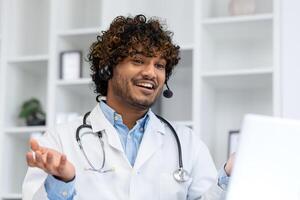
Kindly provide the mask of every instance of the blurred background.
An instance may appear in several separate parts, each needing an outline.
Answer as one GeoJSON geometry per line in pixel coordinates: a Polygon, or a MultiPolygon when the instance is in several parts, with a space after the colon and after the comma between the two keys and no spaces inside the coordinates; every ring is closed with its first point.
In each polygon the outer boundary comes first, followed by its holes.
{"type": "Polygon", "coordinates": [[[300,1],[263,0],[0,0],[0,178],[0,200],[21,199],[21,185],[26,172],[25,154],[28,149],[28,138],[37,137],[57,124],[69,121],[92,109],[96,102],[90,77],[89,67],[86,58],[90,46],[100,32],[107,29],[112,19],[119,15],[129,15],[144,14],[149,17],[156,16],[163,20],[174,34],[174,42],[181,46],[181,60],[168,84],[175,94],[171,99],[160,98],[152,110],[173,122],[189,126],[208,145],[217,167],[221,167],[226,160],[229,153],[235,149],[243,117],[247,113],[293,118],[300,118],[300,97],[298,88],[300,71],[299,59],[300,47],[300,21],[300,1]]]}

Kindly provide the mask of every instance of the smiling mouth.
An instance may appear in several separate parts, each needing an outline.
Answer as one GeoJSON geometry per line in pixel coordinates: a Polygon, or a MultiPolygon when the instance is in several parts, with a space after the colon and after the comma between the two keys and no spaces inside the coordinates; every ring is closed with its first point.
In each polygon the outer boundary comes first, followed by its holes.
{"type": "Polygon", "coordinates": [[[147,82],[140,82],[136,83],[136,86],[146,89],[150,90],[154,90],[156,87],[157,86],[153,83],[147,82]]]}

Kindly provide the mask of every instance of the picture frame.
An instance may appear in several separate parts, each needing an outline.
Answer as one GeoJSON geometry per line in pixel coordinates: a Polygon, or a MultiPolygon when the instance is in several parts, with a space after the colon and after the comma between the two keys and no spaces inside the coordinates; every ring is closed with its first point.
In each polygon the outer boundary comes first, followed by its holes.
{"type": "Polygon", "coordinates": [[[233,153],[237,151],[238,143],[239,142],[240,130],[231,130],[229,131],[228,140],[228,157],[233,153]]]}
{"type": "Polygon", "coordinates": [[[82,52],[78,50],[72,50],[68,51],[64,51],[60,53],[60,63],[59,78],[63,80],[74,80],[82,78],[82,52]]]}

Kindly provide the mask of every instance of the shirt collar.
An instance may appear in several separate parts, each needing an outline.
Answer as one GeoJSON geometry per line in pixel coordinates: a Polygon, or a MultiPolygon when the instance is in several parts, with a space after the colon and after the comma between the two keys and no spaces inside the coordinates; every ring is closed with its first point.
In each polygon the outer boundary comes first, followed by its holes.
{"type": "MultiPolygon", "coordinates": [[[[122,117],[122,116],[115,111],[115,110],[105,103],[106,102],[102,100],[101,102],[100,100],[100,107],[104,114],[104,115],[109,122],[114,126],[116,124],[123,124],[122,117]]],[[[149,113],[151,109],[148,110],[148,111],[143,117],[136,121],[136,126],[137,124],[139,128],[140,127],[144,130],[145,130],[149,117],[149,113]]]]}

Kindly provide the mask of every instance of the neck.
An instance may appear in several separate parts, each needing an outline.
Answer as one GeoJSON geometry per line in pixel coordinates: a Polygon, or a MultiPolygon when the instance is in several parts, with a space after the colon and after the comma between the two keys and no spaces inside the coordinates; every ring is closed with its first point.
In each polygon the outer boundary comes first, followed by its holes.
{"type": "Polygon", "coordinates": [[[107,100],[107,105],[108,105],[112,108],[119,114],[122,116],[123,123],[129,128],[129,130],[133,128],[136,123],[136,121],[143,117],[146,113],[149,110],[147,109],[142,109],[134,107],[130,105],[124,105],[124,103],[119,103],[109,98],[107,100]]]}

